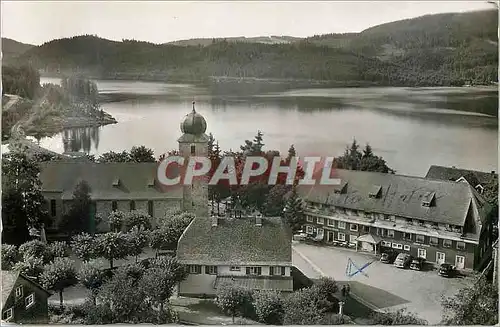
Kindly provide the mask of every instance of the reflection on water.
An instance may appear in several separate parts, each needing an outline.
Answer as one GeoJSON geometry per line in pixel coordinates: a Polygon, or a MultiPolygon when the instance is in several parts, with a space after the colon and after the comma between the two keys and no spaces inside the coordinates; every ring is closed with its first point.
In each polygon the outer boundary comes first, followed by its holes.
{"type": "Polygon", "coordinates": [[[400,88],[313,89],[268,93],[258,95],[212,94],[193,86],[173,86],[160,83],[139,83],[123,81],[99,81],[98,86],[113,93],[123,89],[127,94],[125,101],[103,103],[103,109],[115,117],[119,123],[98,128],[74,129],[40,141],[41,145],[58,152],[67,151],[82,151],[97,155],[107,152],[128,150],[135,145],[144,145],[152,149],[157,155],[178,147],[179,121],[190,111],[191,101],[196,100],[197,110],[205,116],[208,124],[208,132],[212,132],[224,150],[239,149],[244,140],[253,138],[259,129],[264,133],[266,148],[278,150],[284,154],[292,143],[300,155],[312,155],[335,156],[342,154],[346,145],[356,138],[360,144],[370,143],[377,154],[381,155],[398,173],[421,176],[425,174],[430,165],[456,166],[486,171],[497,170],[498,124],[498,95],[496,91],[470,88],[408,89],[400,88]]]}
{"type": "Polygon", "coordinates": [[[89,127],[85,128],[79,128],[67,129],[62,132],[62,140],[64,152],[82,152],[89,153],[94,150],[97,150],[99,146],[99,134],[100,132],[98,127],[89,127]]]}

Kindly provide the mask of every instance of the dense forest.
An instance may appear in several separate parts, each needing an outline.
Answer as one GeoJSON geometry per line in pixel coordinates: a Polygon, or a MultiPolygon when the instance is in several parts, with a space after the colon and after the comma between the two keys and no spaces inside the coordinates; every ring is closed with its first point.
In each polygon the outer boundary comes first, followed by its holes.
{"type": "Polygon", "coordinates": [[[111,41],[88,35],[50,41],[38,47],[34,47],[7,61],[12,65],[30,64],[45,74],[82,73],[95,78],[138,79],[151,80],[188,81],[206,80],[212,76],[236,78],[248,78],[327,81],[347,85],[442,86],[473,84],[490,84],[497,81],[498,47],[497,29],[498,15],[496,10],[474,12],[431,15],[376,26],[359,33],[321,35],[286,43],[267,44],[258,42],[254,43],[237,39],[204,41],[195,45],[181,46],[174,44],[155,44],[133,40],[111,41]]]}

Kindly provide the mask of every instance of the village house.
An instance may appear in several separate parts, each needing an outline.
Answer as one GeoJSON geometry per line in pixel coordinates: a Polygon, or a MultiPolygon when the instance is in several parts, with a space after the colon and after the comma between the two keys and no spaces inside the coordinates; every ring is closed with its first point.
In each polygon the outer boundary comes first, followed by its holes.
{"type": "Polygon", "coordinates": [[[6,271],[2,270],[2,324],[8,323],[25,324],[46,324],[49,322],[48,315],[48,299],[51,294],[37,283],[20,273],[13,271],[6,271]]]}
{"type": "Polygon", "coordinates": [[[341,185],[329,186],[299,187],[299,193],[306,203],[305,212],[306,223],[304,227],[306,232],[318,241],[333,244],[341,243],[361,251],[379,253],[391,249],[397,252],[404,252],[416,257],[425,258],[427,262],[438,264],[449,263],[461,270],[479,269],[484,260],[485,251],[481,243],[482,236],[489,232],[486,227],[493,214],[490,206],[474,187],[467,183],[439,180],[363,171],[335,170],[335,177],[340,178],[341,185]]]}
{"type": "MultiPolygon", "coordinates": [[[[47,202],[49,213],[52,219],[52,225],[47,228],[57,228],[62,218],[70,209],[75,189],[80,182],[84,181],[90,186],[91,192],[92,207],[89,213],[89,226],[91,230],[100,231],[106,231],[110,228],[105,218],[113,211],[120,211],[143,210],[153,217],[154,222],[165,217],[166,213],[173,210],[183,210],[195,213],[199,215],[208,215],[208,192],[206,183],[195,180],[192,185],[185,186],[179,185],[166,188],[158,182],[157,173],[159,163],[141,163],[129,162],[97,163],[78,160],[53,161],[42,163],[40,177],[42,184],[42,193],[47,202]],[[96,225],[96,218],[98,214],[102,219],[101,223],[96,225]]],[[[202,115],[196,112],[193,103],[193,110],[184,119],[181,123],[182,136],[178,140],[180,154],[186,158],[192,155],[201,156],[206,156],[208,149],[208,137],[205,133],[206,129],[206,123],[202,115]]]]}
{"type": "Polygon", "coordinates": [[[449,180],[452,181],[460,182],[464,181],[469,183],[473,188],[481,194],[483,194],[485,187],[492,185],[498,178],[498,174],[494,171],[489,172],[491,173],[485,172],[462,169],[454,167],[446,167],[442,166],[432,165],[429,169],[425,177],[429,179],[449,180]]]}
{"type": "Polygon", "coordinates": [[[180,263],[188,265],[189,273],[188,278],[179,284],[179,295],[197,297],[211,297],[215,296],[217,288],[225,282],[229,282],[240,285],[253,290],[273,290],[285,292],[293,292],[291,232],[280,217],[264,217],[259,213],[247,214],[235,209],[224,217],[196,217],[185,231],[178,242],[177,257],[180,263]]]}

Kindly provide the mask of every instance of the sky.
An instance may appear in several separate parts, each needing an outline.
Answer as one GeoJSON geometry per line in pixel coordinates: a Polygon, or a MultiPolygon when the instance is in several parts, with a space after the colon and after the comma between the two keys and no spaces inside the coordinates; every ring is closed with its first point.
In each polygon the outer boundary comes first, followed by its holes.
{"type": "Polygon", "coordinates": [[[157,1],[153,2],[139,1],[41,1],[37,2],[25,1],[1,1],[1,35],[25,43],[39,45],[54,39],[89,34],[113,40],[132,39],[157,43],[164,43],[177,40],[196,38],[285,35],[300,37],[331,33],[359,32],[369,27],[388,22],[430,14],[449,12],[460,12],[495,8],[492,4],[480,0],[460,1],[337,1],[206,1],[157,1]]]}

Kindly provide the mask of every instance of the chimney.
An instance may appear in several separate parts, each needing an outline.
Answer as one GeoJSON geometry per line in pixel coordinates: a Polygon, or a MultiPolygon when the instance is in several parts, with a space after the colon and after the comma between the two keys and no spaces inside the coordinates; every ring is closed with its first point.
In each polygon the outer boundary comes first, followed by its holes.
{"type": "Polygon", "coordinates": [[[215,212],[212,212],[211,217],[212,223],[212,227],[217,227],[218,225],[218,216],[213,213],[215,212]]]}
{"type": "Polygon", "coordinates": [[[263,217],[261,213],[259,212],[257,212],[256,217],[256,221],[255,219],[256,225],[257,226],[262,226],[262,217],[263,217]]]}
{"type": "Polygon", "coordinates": [[[495,171],[491,171],[491,174],[495,175],[493,174],[497,173],[495,171]]]}

